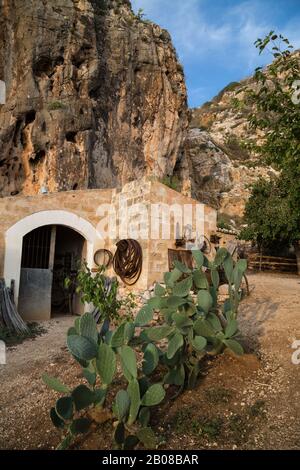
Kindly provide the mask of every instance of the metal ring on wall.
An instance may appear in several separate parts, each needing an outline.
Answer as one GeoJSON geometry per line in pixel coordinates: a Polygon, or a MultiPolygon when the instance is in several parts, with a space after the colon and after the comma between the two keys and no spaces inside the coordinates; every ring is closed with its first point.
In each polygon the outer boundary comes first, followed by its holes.
{"type": "Polygon", "coordinates": [[[100,249],[96,251],[94,255],[94,261],[97,266],[105,266],[106,268],[110,267],[111,264],[113,259],[113,255],[112,252],[106,249],[100,249]]]}

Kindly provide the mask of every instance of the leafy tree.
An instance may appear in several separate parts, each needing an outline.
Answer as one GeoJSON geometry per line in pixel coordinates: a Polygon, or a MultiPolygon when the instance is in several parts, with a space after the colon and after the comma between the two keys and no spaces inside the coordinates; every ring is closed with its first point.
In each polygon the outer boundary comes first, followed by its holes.
{"type": "Polygon", "coordinates": [[[289,190],[289,182],[278,178],[273,178],[268,181],[262,178],[252,187],[252,194],[246,206],[245,216],[248,226],[241,233],[241,239],[254,240],[261,249],[266,248],[278,250],[282,247],[294,242],[300,238],[299,223],[295,216],[296,211],[290,211],[289,190]]]}
{"type": "Polygon", "coordinates": [[[254,111],[250,116],[250,124],[254,129],[263,131],[266,136],[262,143],[256,144],[255,149],[263,158],[264,162],[284,171],[288,168],[294,170],[299,168],[300,140],[300,91],[295,90],[298,81],[300,86],[300,66],[299,55],[295,54],[291,55],[292,47],[287,39],[280,35],[279,37],[271,32],[264,40],[258,39],[255,43],[261,54],[271,43],[271,49],[274,59],[273,63],[265,69],[257,68],[254,77],[255,87],[248,92],[248,98],[254,106],[254,111]],[[281,43],[288,45],[286,49],[280,50],[281,43]]]}
{"type": "Polygon", "coordinates": [[[293,48],[288,39],[271,31],[264,39],[258,39],[255,44],[260,54],[266,50],[272,53],[274,60],[271,65],[264,69],[260,67],[256,69],[254,80],[255,85],[248,89],[247,96],[247,102],[252,104],[253,111],[249,118],[250,126],[254,129],[262,132],[265,137],[252,147],[264,164],[271,165],[279,171],[279,176],[270,181],[260,180],[253,188],[252,194],[246,208],[245,217],[248,227],[241,235],[249,239],[254,239],[261,245],[269,245],[277,241],[284,243],[294,243],[298,248],[300,236],[300,91],[300,65],[299,54],[291,52],[293,48]]]}

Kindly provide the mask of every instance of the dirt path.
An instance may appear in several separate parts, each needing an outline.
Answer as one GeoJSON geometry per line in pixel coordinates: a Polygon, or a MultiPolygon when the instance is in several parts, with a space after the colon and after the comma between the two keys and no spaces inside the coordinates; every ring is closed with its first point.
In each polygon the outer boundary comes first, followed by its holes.
{"type": "Polygon", "coordinates": [[[292,355],[295,351],[292,347],[293,342],[300,339],[300,278],[295,276],[264,274],[250,276],[250,282],[256,286],[249,300],[242,305],[241,316],[241,327],[245,335],[252,338],[254,347],[258,346],[258,350],[261,355],[262,367],[260,373],[261,377],[258,381],[262,383],[259,393],[266,399],[267,419],[258,436],[257,446],[261,448],[290,449],[300,449],[300,365],[292,364],[292,355]]]}
{"type": "Polygon", "coordinates": [[[47,333],[7,350],[7,364],[0,367],[0,448],[30,449],[35,448],[50,448],[59,442],[59,436],[53,428],[49,419],[49,404],[55,400],[55,394],[48,390],[40,379],[43,372],[55,375],[60,375],[66,378],[66,382],[72,383],[76,376],[74,366],[69,365],[69,356],[65,346],[67,329],[74,323],[74,317],[61,317],[42,324],[47,333]]]}
{"type": "MultiPolygon", "coordinates": [[[[197,389],[185,392],[179,399],[157,411],[157,422],[153,424],[162,441],[165,448],[181,449],[204,448],[237,449],[300,449],[300,365],[292,365],[292,342],[300,338],[300,279],[294,276],[257,274],[250,276],[250,283],[254,288],[250,297],[242,303],[240,317],[241,330],[249,346],[258,356],[247,355],[240,359],[225,354],[210,362],[197,389]]],[[[73,319],[68,316],[43,325],[49,330],[46,334],[9,350],[6,366],[0,366],[0,448],[54,448],[59,441],[60,435],[54,430],[48,417],[49,407],[55,400],[56,394],[48,390],[39,377],[44,371],[62,378],[69,385],[79,384],[80,370],[70,357],[65,348],[65,334],[73,319]]],[[[101,431],[80,445],[84,448],[107,448],[110,444],[101,431]]]]}
{"type": "Polygon", "coordinates": [[[250,284],[253,289],[250,296],[241,303],[239,320],[242,333],[250,350],[254,351],[258,359],[252,354],[246,355],[239,359],[233,358],[226,354],[217,358],[203,375],[203,379],[196,392],[186,392],[169,410],[166,418],[170,429],[166,428],[169,448],[203,448],[236,449],[300,449],[300,365],[292,365],[292,344],[296,339],[300,340],[300,278],[295,276],[266,274],[249,275],[250,284]]]}

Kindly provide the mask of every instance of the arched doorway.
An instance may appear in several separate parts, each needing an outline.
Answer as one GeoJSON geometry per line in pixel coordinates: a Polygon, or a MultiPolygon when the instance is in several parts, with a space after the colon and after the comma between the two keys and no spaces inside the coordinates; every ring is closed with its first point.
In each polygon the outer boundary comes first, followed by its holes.
{"type": "Polygon", "coordinates": [[[48,210],[34,213],[25,217],[16,223],[6,231],[5,238],[5,250],[4,273],[6,284],[9,285],[13,279],[15,283],[14,295],[16,304],[19,309],[19,292],[21,272],[23,238],[29,233],[38,228],[46,226],[62,226],[71,229],[79,234],[84,238],[86,246],[85,251],[85,258],[89,267],[93,266],[93,259],[94,245],[99,236],[95,228],[91,223],[79,216],[71,212],[63,210],[48,210]]]}
{"type": "Polygon", "coordinates": [[[60,225],[46,225],[33,230],[23,237],[19,299],[19,313],[25,320],[34,320],[47,319],[56,315],[72,313],[82,313],[81,304],[73,288],[65,289],[65,278],[75,279],[79,264],[86,258],[86,242],[83,236],[74,230],[60,225]]]}

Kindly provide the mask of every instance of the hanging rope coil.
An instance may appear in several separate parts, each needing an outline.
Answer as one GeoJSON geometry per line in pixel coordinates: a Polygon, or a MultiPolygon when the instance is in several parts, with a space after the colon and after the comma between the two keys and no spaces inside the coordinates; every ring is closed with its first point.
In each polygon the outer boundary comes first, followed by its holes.
{"type": "Polygon", "coordinates": [[[134,285],[138,280],[141,274],[142,270],[143,258],[142,249],[139,243],[135,240],[131,239],[121,240],[117,243],[117,249],[114,256],[113,261],[113,265],[115,272],[122,280],[126,285],[134,285]]]}

